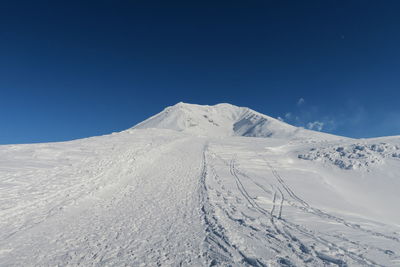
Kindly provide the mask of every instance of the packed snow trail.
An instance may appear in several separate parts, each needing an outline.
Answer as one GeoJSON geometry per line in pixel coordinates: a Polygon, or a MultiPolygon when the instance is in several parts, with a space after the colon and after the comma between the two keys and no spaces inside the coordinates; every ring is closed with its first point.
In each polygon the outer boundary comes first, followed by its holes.
{"type": "MultiPolygon", "coordinates": [[[[0,266],[7,266],[45,266],[49,264],[56,265],[128,265],[132,266],[173,265],[204,265],[203,250],[205,235],[201,219],[201,212],[199,200],[200,180],[203,152],[205,141],[183,136],[163,143],[157,142],[157,146],[152,145],[140,155],[135,155],[135,148],[125,144],[124,151],[118,150],[114,155],[107,155],[100,160],[96,158],[98,166],[88,164],[92,169],[103,169],[102,173],[85,172],[80,178],[92,183],[109,180],[111,184],[105,184],[103,188],[83,193],[72,190],[79,190],[85,186],[68,188],[70,194],[83,196],[72,203],[59,203],[56,211],[48,209],[34,222],[26,221],[10,235],[1,240],[0,266]],[[115,178],[119,183],[114,183],[115,178]]],[[[21,211],[14,214],[31,213],[29,206],[20,206],[21,211]]],[[[14,223],[13,217],[9,217],[9,225],[14,223]]],[[[8,219],[2,215],[3,220],[8,219]]]]}
{"type": "Polygon", "coordinates": [[[67,142],[41,144],[0,146],[0,266],[400,266],[400,215],[398,211],[400,180],[400,137],[357,140],[300,130],[248,109],[225,104],[205,107],[180,103],[149,119],[136,127],[119,133],[67,142]]]}

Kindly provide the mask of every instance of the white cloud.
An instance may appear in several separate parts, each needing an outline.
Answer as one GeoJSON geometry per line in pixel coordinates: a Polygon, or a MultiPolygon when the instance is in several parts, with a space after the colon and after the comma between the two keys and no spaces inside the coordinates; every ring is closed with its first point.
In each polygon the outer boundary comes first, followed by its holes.
{"type": "Polygon", "coordinates": [[[303,97],[302,97],[297,100],[296,105],[292,111],[288,111],[282,116],[278,117],[278,119],[287,123],[295,126],[317,131],[331,132],[337,129],[343,119],[338,121],[338,115],[336,114],[335,116],[322,114],[318,106],[309,105],[303,97]]]}
{"type": "Polygon", "coordinates": [[[297,102],[297,106],[300,106],[304,104],[305,103],[305,99],[304,98],[300,98],[297,102]]]}
{"type": "Polygon", "coordinates": [[[306,127],[311,130],[322,131],[323,127],[324,127],[324,123],[320,121],[313,121],[315,122],[311,122],[307,123],[306,127]]]}

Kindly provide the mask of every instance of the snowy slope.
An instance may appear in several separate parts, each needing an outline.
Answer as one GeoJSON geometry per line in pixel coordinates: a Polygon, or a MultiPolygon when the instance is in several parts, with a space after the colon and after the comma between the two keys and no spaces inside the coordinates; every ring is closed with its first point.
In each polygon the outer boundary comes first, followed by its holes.
{"type": "Polygon", "coordinates": [[[0,146],[0,266],[306,266],[400,266],[400,215],[398,211],[400,180],[400,137],[365,139],[350,139],[299,129],[250,110],[229,105],[201,106],[180,103],[128,130],[114,134],[60,143],[0,146]]]}

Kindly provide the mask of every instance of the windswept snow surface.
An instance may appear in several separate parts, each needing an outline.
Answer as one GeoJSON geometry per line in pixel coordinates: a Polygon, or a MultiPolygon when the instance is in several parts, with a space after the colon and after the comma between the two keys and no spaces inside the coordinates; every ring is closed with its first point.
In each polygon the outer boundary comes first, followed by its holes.
{"type": "Polygon", "coordinates": [[[0,266],[289,266],[400,266],[400,214],[398,206],[400,202],[400,158],[395,156],[400,145],[400,137],[355,140],[299,129],[250,110],[226,104],[211,106],[178,104],[131,129],[110,135],[59,143],[0,146],[0,266]],[[359,167],[342,168],[336,159],[359,167]],[[258,123],[265,118],[271,123],[258,123]],[[256,136],[269,138],[243,137],[256,136]]]}

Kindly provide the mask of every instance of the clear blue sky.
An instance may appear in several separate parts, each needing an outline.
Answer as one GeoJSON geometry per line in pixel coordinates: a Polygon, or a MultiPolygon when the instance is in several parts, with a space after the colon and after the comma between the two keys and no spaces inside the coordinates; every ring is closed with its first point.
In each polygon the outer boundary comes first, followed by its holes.
{"type": "Polygon", "coordinates": [[[400,0],[323,1],[161,1],[32,1],[4,0],[0,6],[0,143],[26,143],[68,140],[124,130],[158,112],[165,107],[180,101],[201,104],[213,104],[225,102],[247,107],[300,126],[317,128],[321,125],[323,131],[354,137],[368,137],[400,134],[400,0]]]}

